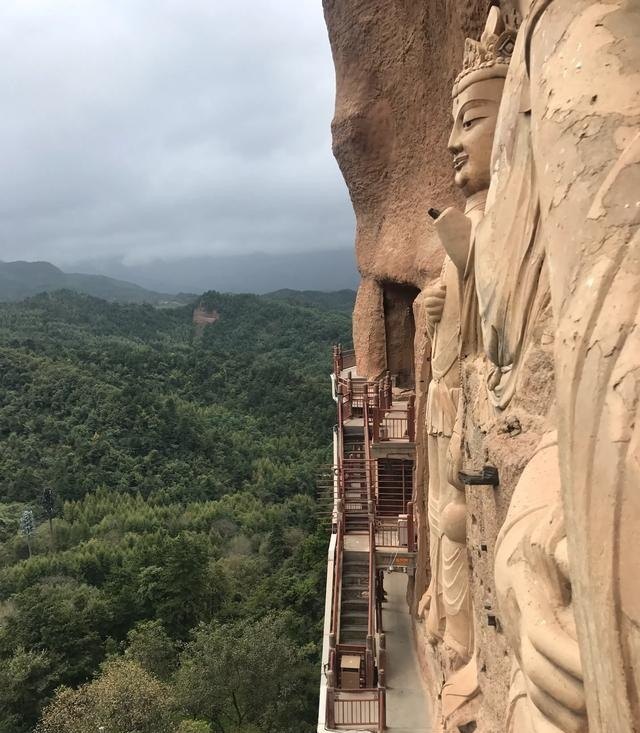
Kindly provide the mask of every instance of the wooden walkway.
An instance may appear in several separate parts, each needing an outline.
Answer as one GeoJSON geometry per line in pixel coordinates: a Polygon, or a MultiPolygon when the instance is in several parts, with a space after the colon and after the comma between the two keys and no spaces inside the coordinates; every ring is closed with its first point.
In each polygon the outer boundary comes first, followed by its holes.
{"type": "Polygon", "coordinates": [[[386,573],[384,581],[387,599],[383,606],[383,625],[387,639],[387,729],[393,733],[431,733],[431,724],[432,714],[429,708],[427,693],[422,683],[422,679],[413,639],[412,624],[406,600],[407,575],[399,573],[386,573]]]}

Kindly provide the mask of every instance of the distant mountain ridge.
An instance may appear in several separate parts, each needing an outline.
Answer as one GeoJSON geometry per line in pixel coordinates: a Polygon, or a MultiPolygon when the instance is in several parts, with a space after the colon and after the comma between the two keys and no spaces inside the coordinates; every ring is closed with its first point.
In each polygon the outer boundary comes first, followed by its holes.
{"type": "MultiPolygon", "coordinates": [[[[183,293],[171,295],[150,290],[134,283],[102,275],[75,273],[66,273],[54,265],[45,261],[31,262],[24,261],[4,262],[0,261],[0,302],[18,302],[42,293],[67,290],[113,302],[142,304],[146,303],[159,306],[180,305],[195,302],[198,297],[193,294],[183,293]]],[[[285,288],[271,292],[262,294],[259,297],[291,304],[312,307],[327,311],[336,311],[350,314],[353,310],[356,296],[355,290],[348,289],[324,291],[314,290],[297,290],[285,288]]]]}
{"type": "Polygon", "coordinates": [[[113,302],[160,304],[174,302],[186,302],[193,296],[174,296],[148,290],[136,284],[102,275],[75,273],[65,273],[53,264],[44,261],[32,262],[21,261],[7,262],[0,262],[0,302],[19,301],[43,292],[49,292],[65,289],[89,295],[113,302]]]}
{"type": "Polygon", "coordinates": [[[359,280],[354,251],[350,249],[276,253],[257,252],[250,254],[200,256],[169,260],[154,260],[139,264],[126,264],[116,259],[86,260],[75,264],[74,268],[82,272],[89,272],[136,283],[150,290],[165,293],[200,293],[212,290],[221,292],[265,294],[284,289],[293,289],[297,291],[325,291],[356,290],[359,280]]]}

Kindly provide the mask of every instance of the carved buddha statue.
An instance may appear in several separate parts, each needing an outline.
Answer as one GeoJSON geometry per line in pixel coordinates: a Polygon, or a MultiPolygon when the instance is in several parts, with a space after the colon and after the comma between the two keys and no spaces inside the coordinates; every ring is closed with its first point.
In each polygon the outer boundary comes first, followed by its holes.
{"type": "Polygon", "coordinates": [[[466,197],[465,212],[450,207],[436,219],[435,226],[447,254],[439,284],[428,292],[426,300],[432,346],[432,380],[428,389],[427,420],[429,470],[429,517],[432,578],[424,604],[428,609],[427,628],[434,643],[442,638],[451,673],[470,661],[474,653],[473,624],[466,542],[466,509],[464,489],[449,465],[450,442],[459,406],[460,380],[460,347],[478,349],[473,272],[473,244],[476,226],[482,218],[490,176],[490,160],[495,127],[514,36],[505,32],[499,10],[493,8],[481,42],[467,40],[463,70],[456,81],[453,92],[453,127],[448,146],[452,155],[456,183],[466,197]]]}

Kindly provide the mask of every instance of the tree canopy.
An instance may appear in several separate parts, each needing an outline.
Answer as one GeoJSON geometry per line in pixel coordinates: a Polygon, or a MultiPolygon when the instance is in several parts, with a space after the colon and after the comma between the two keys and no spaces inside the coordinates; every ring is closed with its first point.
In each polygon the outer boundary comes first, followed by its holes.
{"type": "Polygon", "coordinates": [[[149,306],[111,304],[86,296],[63,292],[0,306],[0,732],[80,733],[104,726],[109,733],[178,730],[184,733],[312,732],[316,713],[316,681],[326,565],[326,538],[315,516],[314,479],[318,467],[331,461],[330,430],[334,418],[328,382],[331,343],[348,340],[349,316],[343,312],[250,296],[204,295],[204,306],[219,313],[219,321],[204,327],[192,325],[192,307],[161,310],[149,306]],[[26,537],[19,524],[25,511],[33,511],[34,531],[26,537]]]}

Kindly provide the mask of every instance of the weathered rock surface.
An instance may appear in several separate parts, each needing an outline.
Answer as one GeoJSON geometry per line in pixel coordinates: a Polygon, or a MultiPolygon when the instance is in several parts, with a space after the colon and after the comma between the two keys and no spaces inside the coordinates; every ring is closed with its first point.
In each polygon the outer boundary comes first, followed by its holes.
{"type": "MultiPolygon", "coordinates": [[[[452,179],[451,159],[446,147],[450,129],[450,100],[452,83],[460,64],[465,36],[478,34],[484,23],[490,0],[419,2],[411,0],[322,0],[336,68],[336,110],[332,127],[334,152],[349,189],[357,220],[356,247],[358,265],[363,281],[356,308],[354,331],[359,368],[372,378],[386,367],[389,353],[385,320],[397,319],[395,312],[408,308],[418,292],[439,274],[444,257],[426,212],[431,207],[442,209],[460,200],[452,179]],[[394,293],[387,297],[386,319],[382,317],[385,285],[397,285],[394,293]],[[411,286],[401,295],[400,286],[411,286]]],[[[393,338],[411,341],[412,325],[405,323],[407,331],[393,338]]]]}

